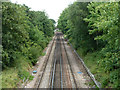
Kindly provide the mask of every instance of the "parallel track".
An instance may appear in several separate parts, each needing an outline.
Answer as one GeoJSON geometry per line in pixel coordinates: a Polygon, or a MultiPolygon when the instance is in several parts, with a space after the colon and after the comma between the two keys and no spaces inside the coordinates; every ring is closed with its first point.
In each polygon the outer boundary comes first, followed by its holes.
{"type": "MultiPolygon", "coordinates": [[[[64,87],[63,83],[64,85],[63,81],[63,77],[66,78],[68,79],[66,79],[67,81],[65,82],[69,82],[73,84],[74,84],[74,88],[78,88],[77,82],[75,78],[75,73],[74,75],[73,69],[70,62],[68,55],[68,54],[64,41],[63,37],[62,39],[63,35],[61,33],[57,33],[55,37],[56,37],[57,37],[55,47],[53,58],[52,63],[52,67],[50,73],[49,83],[49,87],[48,88],[52,89],[56,88],[60,88],[62,89],[64,88],[63,85],[64,87]],[[67,61],[64,61],[64,63],[67,63],[67,68],[62,65],[64,65],[63,63],[64,58],[63,58],[62,54],[63,56],[62,47],[64,51],[65,56],[64,54],[64,57],[68,59],[65,59],[67,61]],[[65,76],[66,74],[63,74],[67,72],[67,75],[68,75],[70,76],[65,76]],[[71,81],[70,75],[72,76],[72,80],[71,81]],[[68,68],[69,66],[69,70],[68,68]]],[[[36,83],[36,85],[37,89],[38,89],[41,83],[43,75],[44,75],[44,72],[46,68],[47,63],[49,59],[51,52],[53,48],[53,44],[55,43],[55,38],[54,39],[51,46],[47,59],[43,68],[43,71],[40,77],[37,78],[39,78],[39,82],[36,83]]],[[[67,85],[69,86],[65,86],[69,88],[70,85],[67,85]]],[[[72,85],[71,88],[73,88],[72,85]]]]}
{"type": "MultiPolygon", "coordinates": [[[[59,58],[60,62],[60,87],[62,90],[63,86],[63,79],[62,81],[63,77],[62,78],[63,74],[63,65],[62,61],[63,63],[62,59],[63,61],[61,48],[63,45],[63,47],[65,51],[65,53],[67,57],[67,61],[69,65],[71,73],[72,73],[73,80],[76,88],[77,88],[76,80],[75,79],[72,69],[71,64],[70,64],[68,56],[66,50],[65,46],[64,41],[63,39],[59,37],[60,39],[59,38],[60,42],[59,40],[60,44],[60,52],[59,50],[60,54],[60,60],[59,58]]],[[[55,74],[56,66],[56,57],[54,57],[54,61],[52,71],[51,69],[51,74],[50,81],[51,79],[49,86],[50,84],[50,88],[54,88],[55,80],[55,76],[56,72],[55,74]]],[[[55,54],[56,54],[56,49],[58,45],[56,43],[55,54]]],[[[70,81],[68,82],[73,82],[69,79],[70,81]]],[[[55,56],[56,56],[57,55],[55,55],[55,56]]],[[[64,73],[65,73],[65,72],[64,71],[64,73]]],[[[70,74],[69,73],[69,75],[70,75],[70,74]]]]}
{"type": "Polygon", "coordinates": [[[53,61],[52,69],[51,68],[50,83],[49,83],[49,86],[50,88],[55,88],[55,84],[58,84],[59,83],[60,85],[59,85],[59,88],[63,88],[63,80],[62,80],[62,52],[61,52],[61,41],[60,41],[60,37],[59,34],[57,35],[56,46],[55,46],[55,52],[54,52],[54,61],[53,61]],[[56,83],[55,81],[56,75],[55,74],[58,74],[59,72],[58,73],[55,72],[59,71],[59,70],[57,70],[58,69],[58,64],[61,64],[59,65],[59,69],[60,69],[60,75],[57,75],[57,78],[61,78],[59,79],[59,82],[56,83]],[[58,53],[58,52],[60,52],[58,53]],[[59,51],[58,50],[59,50],[59,51]],[[57,68],[56,68],[57,67],[57,68]],[[60,83],[59,83],[60,82],[60,83]]]}

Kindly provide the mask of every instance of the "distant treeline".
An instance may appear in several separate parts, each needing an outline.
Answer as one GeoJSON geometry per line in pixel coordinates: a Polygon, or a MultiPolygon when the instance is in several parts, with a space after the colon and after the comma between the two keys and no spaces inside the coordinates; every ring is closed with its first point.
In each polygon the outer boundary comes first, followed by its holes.
{"type": "Polygon", "coordinates": [[[106,72],[104,73],[109,74],[109,77],[103,77],[106,79],[102,80],[102,87],[106,87],[104,86],[111,87],[120,87],[120,2],[118,3],[119,2],[109,3],[111,2],[105,3],[104,2],[84,3],[76,2],[72,4],[62,12],[59,18],[57,27],[62,31],[73,45],[74,46],[76,50],[80,49],[80,51],[84,56],[88,54],[86,53],[92,52],[90,53],[94,52],[99,51],[99,54],[103,54],[101,55],[101,59],[97,61],[99,66],[103,67],[103,72],[106,72]]]}
{"type": "Polygon", "coordinates": [[[54,27],[55,22],[53,19],[49,19],[45,12],[41,11],[31,11],[30,8],[25,5],[14,4],[10,2],[5,2],[3,3],[2,4],[2,50],[2,64],[3,70],[10,67],[19,67],[20,62],[25,61],[29,62],[30,65],[34,65],[37,61],[39,56],[42,55],[42,52],[49,42],[54,34],[55,25],[54,27]]]}

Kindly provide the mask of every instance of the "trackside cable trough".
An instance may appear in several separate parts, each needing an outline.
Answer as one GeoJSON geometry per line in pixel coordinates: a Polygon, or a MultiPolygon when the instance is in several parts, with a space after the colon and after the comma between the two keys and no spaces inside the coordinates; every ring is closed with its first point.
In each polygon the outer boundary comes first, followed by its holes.
{"type": "Polygon", "coordinates": [[[87,67],[84,62],[82,58],[80,58],[80,57],[76,51],[73,47],[71,43],[69,41],[69,43],[72,48],[72,49],[79,59],[82,63],[88,74],[95,84],[98,88],[101,88],[100,83],[99,85],[95,78],[94,76],[87,67]]]}

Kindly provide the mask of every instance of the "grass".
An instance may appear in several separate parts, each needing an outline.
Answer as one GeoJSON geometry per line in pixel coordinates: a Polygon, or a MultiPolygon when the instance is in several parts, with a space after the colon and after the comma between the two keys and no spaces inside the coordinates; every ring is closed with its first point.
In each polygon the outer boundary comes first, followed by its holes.
{"type": "MultiPolygon", "coordinates": [[[[104,68],[99,65],[99,62],[102,58],[102,56],[99,51],[93,52],[86,53],[88,54],[84,56],[81,52],[80,49],[78,50],[77,51],[80,56],[84,61],[86,65],[89,69],[93,75],[94,75],[96,80],[101,83],[101,87],[107,87],[108,84],[107,79],[109,78],[109,74],[105,73],[104,69],[102,69],[104,68]]],[[[89,83],[89,85],[93,85],[95,83],[89,83]]]]}
{"type": "Polygon", "coordinates": [[[20,80],[17,73],[17,70],[13,68],[11,68],[4,70],[2,73],[2,88],[14,88],[18,85],[17,84],[20,80]]]}
{"type": "Polygon", "coordinates": [[[24,79],[24,81],[28,78],[29,80],[33,80],[34,77],[32,75],[31,76],[29,72],[25,71],[25,70],[20,73],[19,74],[19,70],[14,68],[10,68],[5,70],[2,72],[2,88],[16,88],[22,84],[24,79]],[[22,75],[22,76],[21,78],[18,74],[22,75]]]}
{"type": "Polygon", "coordinates": [[[45,56],[47,54],[44,52],[42,52],[41,56],[45,56]]]}
{"type": "Polygon", "coordinates": [[[16,88],[22,84],[23,80],[24,78],[26,80],[29,76],[29,80],[32,80],[33,78],[34,77],[30,75],[29,71],[31,67],[30,66],[26,58],[22,56],[19,56],[21,57],[17,60],[15,61],[17,61],[15,67],[8,68],[2,71],[2,88],[16,88]]]}

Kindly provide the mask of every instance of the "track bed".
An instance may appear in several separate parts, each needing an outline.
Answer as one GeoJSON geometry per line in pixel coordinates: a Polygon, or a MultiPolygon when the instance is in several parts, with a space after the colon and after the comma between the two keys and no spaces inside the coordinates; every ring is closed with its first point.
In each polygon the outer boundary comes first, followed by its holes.
{"type": "Polygon", "coordinates": [[[78,58],[73,52],[71,48],[64,39],[63,36],[63,34],[59,32],[57,32],[53,41],[50,47],[50,49],[48,55],[44,61],[44,63],[41,69],[41,73],[42,72],[39,76],[37,81],[36,82],[34,86],[34,88],[89,88],[91,87],[87,84],[92,81],[87,73],[87,72],[78,58]]]}

